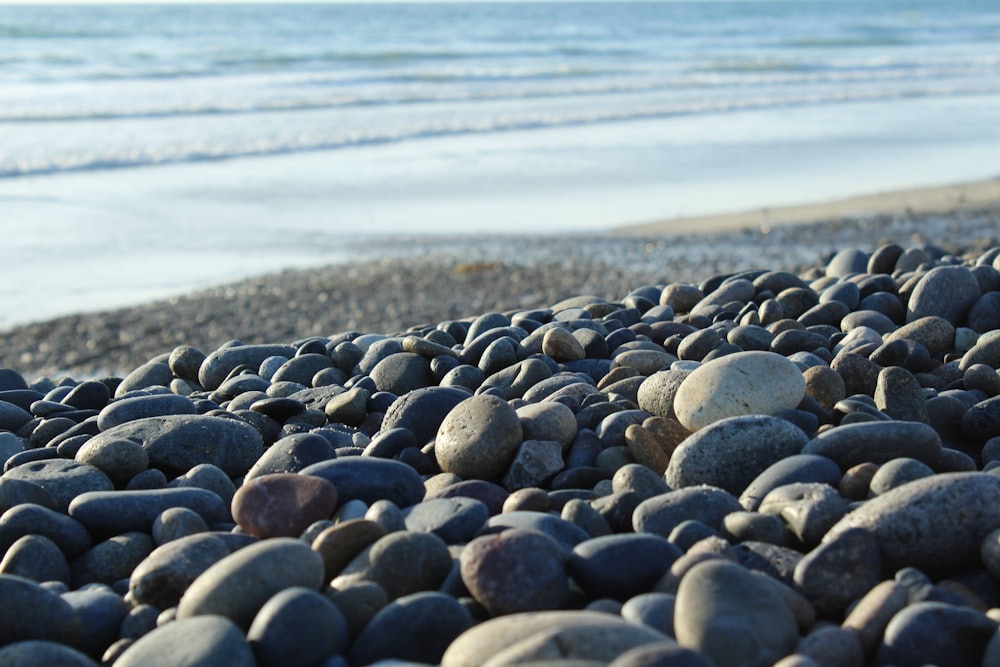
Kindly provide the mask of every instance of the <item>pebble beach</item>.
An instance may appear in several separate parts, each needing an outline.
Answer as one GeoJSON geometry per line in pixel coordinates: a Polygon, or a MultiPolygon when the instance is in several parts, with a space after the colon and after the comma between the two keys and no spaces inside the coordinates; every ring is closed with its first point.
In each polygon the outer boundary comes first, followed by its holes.
{"type": "Polygon", "coordinates": [[[354,262],[267,275],[137,307],[63,317],[0,331],[0,665],[308,666],[809,667],[816,665],[1000,666],[1000,207],[979,202],[947,211],[901,211],[827,218],[798,224],[702,225],[703,233],[651,226],[592,235],[399,237],[386,240],[354,262]]]}

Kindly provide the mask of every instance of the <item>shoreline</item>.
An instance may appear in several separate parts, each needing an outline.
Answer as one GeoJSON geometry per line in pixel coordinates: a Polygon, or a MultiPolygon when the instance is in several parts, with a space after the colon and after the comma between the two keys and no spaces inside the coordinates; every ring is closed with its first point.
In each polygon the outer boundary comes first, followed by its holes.
{"type": "MultiPolygon", "coordinates": [[[[413,327],[490,312],[537,308],[583,293],[617,301],[636,287],[674,282],[700,282],[714,275],[761,268],[798,272],[823,265],[835,251],[849,247],[870,251],[887,242],[909,247],[931,244],[950,254],[1000,245],[1000,198],[990,200],[988,194],[1000,189],[1000,180],[927,189],[924,197],[913,197],[914,190],[791,209],[812,211],[819,221],[760,225],[751,214],[693,218],[684,226],[674,222],[624,227],[602,233],[537,235],[532,237],[470,235],[389,239],[350,262],[294,269],[247,278],[133,306],[68,315],[0,330],[0,364],[29,376],[88,378],[125,373],[183,344],[210,351],[235,338],[247,344],[285,342],[351,330],[392,335],[413,327]],[[856,203],[884,203],[892,213],[863,213],[856,203]],[[940,211],[950,201],[955,208],[940,211]]],[[[769,220],[778,220],[776,208],[769,220]]]]}
{"type": "Polygon", "coordinates": [[[643,234],[706,233],[747,228],[760,228],[779,225],[807,224],[836,219],[854,219],[874,216],[925,215],[938,215],[994,207],[1000,208],[1000,176],[987,180],[884,191],[824,201],[695,216],[687,216],[643,223],[626,224],[615,228],[616,232],[630,235],[643,234]]]}

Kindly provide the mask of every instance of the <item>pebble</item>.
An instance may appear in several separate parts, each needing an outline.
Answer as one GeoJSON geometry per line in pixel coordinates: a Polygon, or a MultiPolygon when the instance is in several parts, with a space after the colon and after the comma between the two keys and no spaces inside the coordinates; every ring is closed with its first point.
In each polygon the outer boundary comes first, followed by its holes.
{"type": "Polygon", "coordinates": [[[47,590],[37,583],[21,577],[9,574],[0,574],[0,599],[4,600],[0,607],[0,646],[27,640],[51,641],[72,646],[80,637],[81,621],[73,608],[58,595],[47,590]]]}
{"type": "Polygon", "coordinates": [[[475,600],[492,616],[562,608],[570,595],[566,567],[566,553],[557,541],[541,533],[511,527],[495,535],[485,535],[470,542],[462,551],[459,562],[462,580],[475,600]],[[511,577],[510,572],[517,572],[519,576],[511,577]]]}
{"type": "Polygon", "coordinates": [[[860,527],[872,532],[878,541],[885,566],[893,570],[908,566],[915,567],[932,575],[955,573],[974,566],[979,562],[980,544],[986,535],[1000,526],[1000,478],[993,475],[973,472],[941,474],[913,481],[874,498],[847,515],[831,528],[823,540],[831,540],[851,528],[860,527]]]}
{"type": "Polygon", "coordinates": [[[226,618],[218,615],[205,615],[188,618],[181,618],[158,628],[140,638],[120,655],[114,664],[120,667],[185,667],[189,665],[226,665],[230,667],[253,667],[257,664],[252,651],[239,627],[226,618]]]}
{"type": "Polygon", "coordinates": [[[70,621],[54,636],[0,643],[0,652],[30,660],[188,664],[162,648],[133,659],[145,642],[183,643],[212,664],[437,664],[486,646],[466,664],[493,666],[532,661],[567,667],[657,664],[857,664],[945,662],[992,665],[1000,651],[983,612],[1000,605],[999,476],[972,471],[997,459],[1000,340],[996,330],[997,249],[981,255],[932,246],[889,246],[870,253],[859,247],[807,272],[755,271],[715,275],[697,285],[650,283],[617,300],[587,295],[547,308],[505,311],[382,335],[348,332],[273,346],[230,341],[210,354],[176,343],[120,379],[25,378],[0,368],[0,581],[5,581],[0,634],[15,613],[70,621]],[[160,639],[206,620],[221,625],[186,639],[160,639]],[[49,617],[21,607],[19,594],[51,607],[49,617]],[[282,503],[249,502],[277,485],[282,503]],[[919,605],[947,602],[943,621],[919,605]]]}
{"type": "Polygon", "coordinates": [[[466,399],[449,412],[439,428],[435,442],[435,454],[442,471],[455,473],[464,479],[496,480],[502,478],[522,442],[522,428],[516,412],[507,402],[494,396],[485,394],[466,399]]]}
{"type": "Polygon", "coordinates": [[[680,645],[698,652],[719,664],[737,667],[768,667],[792,651],[798,640],[798,630],[794,616],[782,598],[767,584],[739,565],[720,559],[714,559],[695,565],[682,579],[676,596],[675,617],[675,635],[680,645]]]}
{"type": "Polygon", "coordinates": [[[772,415],[797,406],[805,394],[805,382],[798,367],[781,355],[770,352],[752,351],[728,355],[701,365],[683,380],[675,395],[673,408],[679,423],[692,432],[728,417],[763,414],[772,415]]]}
{"type": "Polygon", "coordinates": [[[13,667],[21,665],[26,667],[30,665],[45,665],[53,667],[97,667],[98,663],[83,653],[65,645],[50,641],[30,640],[12,643],[0,649],[0,664],[9,665],[13,667]]]}
{"type": "Polygon", "coordinates": [[[808,436],[791,423],[781,418],[764,415],[743,415],[723,418],[712,423],[681,442],[671,456],[665,475],[668,485],[676,489],[702,484],[718,487],[734,495],[740,495],[757,475],[778,461],[801,452],[808,441],[808,436]]]}
{"type": "Polygon", "coordinates": [[[177,619],[205,616],[222,616],[244,629],[248,629],[255,615],[272,596],[290,587],[300,586],[317,591],[323,583],[324,567],[322,558],[306,544],[296,539],[279,537],[259,542],[236,551],[216,562],[196,578],[183,594],[177,607],[177,619]]]}

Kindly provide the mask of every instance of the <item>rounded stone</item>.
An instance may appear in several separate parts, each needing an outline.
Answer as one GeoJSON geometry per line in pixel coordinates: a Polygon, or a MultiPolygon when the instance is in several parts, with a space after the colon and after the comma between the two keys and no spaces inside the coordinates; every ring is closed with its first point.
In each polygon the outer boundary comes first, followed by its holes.
{"type": "Polygon", "coordinates": [[[178,604],[177,617],[181,619],[197,616],[214,615],[226,617],[242,628],[248,628],[260,608],[274,595],[287,588],[300,586],[317,591],[323,583],[324,569],[322,558],[305,543],[293,538],[273,538],[244,548],[225,557],[207,569],[190,585],[178,604]]]}
{"type": "Polygon", "coordinates": [[[110,478],[99,469],[91,465],[71,460],[57,458],[26,463],[9,470],[3,474],[4,479],[21,480],[34,483],[49,492],[56,502],[60,511],[65,512],[75,498],[88,492],[111,491],[115,488],[110,478]]]}
{"type": "Polygon", "coordinates": [[[380,609],[354,641],[348,656],[350,664],[368,665],[386,661],[399,661],[410,664],[438,664],[447,648],[456,637],[472,626],[472,617],[463,605],[451,596],[436,592],[422,592],[399,598],[380,609]]]}
{"type": "Polygon", "coordinates": [[[319,665],[326,659],[344,652],[350,641],[347,624],[341,613],[331,601],[316,591],[299,587],[292,587],[278,593],[266,602],[255,617],[247,634],[247,639],[256,658],[258,667],[282,667],[286,665],[319,665]]]}
{"type": "Polygon", "coordinates": [[[338,493],[334,485],[321,477],[291,473],[276,473],[258,477],[245,483],[236,491],[232,501],[232,511],[235,522],[248,533],[260,538],[283,537],[298,537],[313,522],[329,518],[337,506],[338,493]]]}
{"type": "Polygon", "coordinates": [[[964,324],[965,318],[971,308],[981,296],[979,283],[974,275],[968,268],[960,266],[939,266],[928,271],[919,281],[910,296],[907,305],[907,322],[912,322],[921,318],[930,316],[941,317],[956,326],[964,324]]]}
{"type": "Polygon", "coordinates": [[[214,464],[233,478],[244,475],[263,453],[263,438],[258,430],[242,420],[200,415],[168,415],[138,419],[122,424],[94,436],[93,440],[128,439],[140,443],[149,457],[150,465],[170,474],[179,475],[202,463],[214,464]]]}
{"type": "Polygon", "coordinates": [[[122,398],[113,402],[102,409],[98,416],[97,424],[101,431],[106,431],[124,423],[138,419],[167,415],[174,415],[195,414],[196,410],[193,401],[186,397],[173,394],[155,394],[157,395],[139,396],[122,398]]]}
{"type": "Polygon", "coordinates": [[[77,588],[92,583],[102,583],[110,585],[120,580],[128,579],[133,570],[152,552],[156,545],[148,534],[143,532],[127,532],[98,543],[71,562],[71,586],[77,588]]]}
{"type": "Polygon", "coordinates": [[[30,667],[34,665],[44,665],[48,667],[98,667],[98,663],[85,654],[71,647],[51,641],[30,640],[12,643],[0,649],[0,664],[10,667],[30,667]]]}
{"type": "Polygon", "coordinates": [[[449,544],[464,544],[470,540],[489,518],[488,508],[483,502],[470,498],[457,497],[428,500],[408,508],[404,513],[406,528],[411,531],[433,533],[449,544]]]}
{"type": "Polygon", "coordinates": [[[744,490],[739,498],[740,503],[747,511],[756,511],[764,498],[771,490],[784,485],[795,483],[821,483],[836,487],[841,478],[842,474],[837,464],[827,457],[810,454],[797,454],[779,460],[760,473],[744,490]]]}
{"type": "Polygon", "coordinates": [[[982,660],[987,645],[997,633],[997,622],[978,611],[970,608],[938,602],[918,602],[907,607],[894,616],[886,629],[883,639],[875,654],[875,660],[882,665],[922,665],[933,664],[960,667],[978,667],[986,664],[982,660]]]}
{"type": "Polygon", "coordinates": [[[848,514],[829,530],[823,541],[831,540],[849,529],[860,527],[872,532],[877,538],[884,564],[891,571],[909,566],[916,567],[931,576],[944,576],[974,567],[979,563],[981,543],[986,535],[1000,526],[1000,476],[972,472],[941,474],[913,481],[872,499],[848,514]]]}
{"type": "Polygon", "coordinates": [[[147,454],[141,445],[131,440],[123,439],[108,439],[98,440],[90,439],[76,452],[75,461],[93,466],[103,471],[117,486],[122,487],[135,475],[147,469],[149,462],[147,454]]]}
{"type": "Polygon", "coordinates": [[[877,540],[865,530],[854,529],[845,531],[836,538],[822,544],[814,549],[798,562],[794,570],[794,582],[814,607],[818,615],[839,620],[850,603],[862,597],[878,584],[881,577],[881,562],[877,540]]]}
{"type": "Polygon", "coordinates": [[[732,354],[702,364],[684,379],[677,391],[673,406],[678,421],[689,430],[695,431],[727,417],[750,415],[772,415],[797,406],[805,394],[805,382],[797,365],[780,355],[771,352],[751,351],[732,354]]]}
{"type": "Polygon", "coordinates": [[[445,417],[454,407],[469,397],[468,393],[460,389],[448,387],[426,387],[405,394],[396,399],[385,413],[381,429],[385,431],[395,428],[405,428],[414,434],[420,446],[432,440],[445,417]]]}
{"type": "Polygon", "coordinates": [[[784,419],[763,415],[747,415],[724,418],[711,423],[683,441],[674,451],[666,470],[665,477],[668,485],[675,489],[703,484],[717,487],[736,495],[741,494],[757,475],[781,459],[800,453],[809,438],[800,429],[784,419]]]}
{"type": "Polygon", "coordinates": [[[72,607],[58,595],[27,579],[9,574],[0,574],[0,618],[0,646],[26,640],[46,640],[72,645],[78,640],[81,629],[80,620],[72,607]]]}
{"type": "Polygon", "coordinates": [[[464,479],[496,480],[504,475],[522,441],[522,428],[515,410],[506,402],[494,396],[483,394],[466,399],[455,407],[444,419],[438,431],[435,443],[435,454],[442,471],[455,473],[464,479]]]}
{"type": "Polygon", "coordinates": [[[224,533],[200,533],[171,541],[156,548],[132,571],[129,577],[129,594],[138,604],[147,604],[160,609],[176,607],[181,597],[193,581],[210,567],[235,551],[257,541],[249,536],[224,533]]]}
{"type": "Polygon", "coordinates": [[[838,373],[827,366],[813,366],[803,371],[806,395],[811,397],[828,410],[832,410],[834,405],[846,396],[846,387],[844,381],[838,373]]]}
{"type": "Polygon", "coordinates": [[[370,376],[379,391],[386,391],[399,395],[434,384],[434,378],[430,368],[430,363],[426,358],[414,353],[399,352],[390,355],[379,361],[370,372],[370,376]]]}
{"type": "Polygon", "coordinates": [[[0,574],[16,575],[41,583],[48,581],[57,581],[70,584],[70,569],[66,557],[53,541],[41,535],[25,535],[14,542],[6,551],[0,563],[0,574]]]}
{"type": "Polygon", "coordinates": [[[652,497],[640,503],[636,508],[632,516],[632,525],[636,533],[651,533],[668,538],[677,526],[688,520],[696,520],[713,529],[719,529],[725,516],[733,512],[741,512],[742,508],[735,496],[719,488],[701,485],[680,489],[652,497]]]}
{"type": "Polygon", "coordinates": [[[739,565],[720,559],[713,559],[696,565],[683,576],[677,593],[675,611],[675,635],[680,645],[702,653],[718,664],[736,667],[761,667],[770,666],[793,650],[798,640],[797,624],[788,606],[771,585],[739,565]]]}
{"type": "Polygon", "coordinates": [[[369,546],[384,536],[386,532],[378,523],[364,519],[350,519],[326,528],[315,537],[311,546],[323,559],[325,572],[324,579],[329,581],[336,577],[356,557],[369,546]]]}
{"type": "Polygon", "coordinates": [[[184,507],[197,513],[208,523],[226,522],[230,520],[230,510],[218,495],[207,490],[194,488],[169,488],[127,491],[93,492],[80,495],[69,506],[69,515],[85,526],[93,533],[111,535],[125,531],[151,532],[154,521],[166,510],[176,507],[184,507]]]}
{"type": "Polygon", "coordinates": [[[418,592],[438,589],[452,568],[452,558],[447,546],[440,538],[433,534],[407,531],[397,531],[386,535],[373,543],[352,560],[332,583],[333,587],[339,590],[366,580],[378,584],[391,600],[418,592]]]}
{"type": "Polygon", "coordinates": [[[245,481],[263,475],[275,473],[297,473],[312,464],[336,458],[336,450],[328,439],[314,433],[297,433],[279,439],[266,449],[245,475],[245,481]]]}
{"type": "Polygon", "coordinates": [[[215,615],[207,615],[190,618],[182,618],[157,628],[140,638],[126,649],[114,663],[118,667],[183,667],[217,665],[225,665],[229,667],[256,667],[254,656],[240,628],[228,619],[215,615]]]}
{"type": "Polygon", "coordinates": [[[549,329],[544,333],[541,352],[559,362],[576,361],[587,357],[582,343],[567,330],[558,326],[549,329]]]}
{"type": "Polygon", "coordinates": [[[931,467],[917,460],[903,457],[890,460],[880,466],[873,476],[869,483],[869,491],[871,495],[880,495],[894,488],[915,480],[932,476],[936,473],[931,467]]]}
{"type": "Polygon", "coordinates": [[[635,596],[650,591],[656,583],[669,569],[671,564],[682,555],[679,549],[662,537],[647,533],[609,535],[588,540],[575,546],[568,560],[569,573],[585,592],[593,598],[612,598],[624,602],[635,596]]]}
{"type": "Polygon", "coordinates": [[[425,493],[423,482],[418,473],[410,466],[395,460],[356,456],[350,456],[313,464],[303,469],[300,474],[321,477],[334,485],[341,504],[355,499],[370,506],[380,500],[388,500],[400,508],[408,507],[421,501],[425,493]]]}
{"type": "Polygon", "coordinates": [[[40,535],[52,540],[68,558],[74,558],[92,545],[92,538],[86,527],[77,520],[42,506],[25,503],[12,508],[0,515],[0,552],[4,552],[19,538],[29,535],[40,535]]]}
{"type": "Polygon", "coordinates": [[[521,423],[522,429],[522,436],[524,440],[553,440],[559,442],[565,450],[569,447],[576,435],[578,429],[576,418],[572,410],[564,404],[556,402],[546,402],[542,403],[530,403],[516,409],[516,413],[521,423]]]}
{"type": "Polygon", "coordinates": [[[937,462],[941,449],[941,439],[935,430],[927,424],[916,422],[881,421],[844,424],[820,433],[802,448],[802,453],[824,456],[833,460],[844,470],[864,462],[883,463],[895,458],[908,457],[933,465],[937,462]]]}
{"type": "Polygon", "coordinates": [[[484,607],[491,616],[559,608],[566,602],[569,592],[565,552],[555,540],[543,534],[515,528],[497,534],[479,537],[465,546],[459,560],[462,580],[476,601],[484,607]],[[517,572],[519,576],[511,577],[510,572],[517,572]]]}

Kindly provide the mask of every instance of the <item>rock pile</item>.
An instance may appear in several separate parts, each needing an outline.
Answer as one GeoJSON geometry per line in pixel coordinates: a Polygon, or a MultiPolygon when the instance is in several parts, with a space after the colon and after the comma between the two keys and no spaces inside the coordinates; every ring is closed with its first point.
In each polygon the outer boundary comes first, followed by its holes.
{"type": "Polygon", "coordinates": [[[179,345],[120,378],[28,382],[14,369],[0,372],[0,664],[190,666],[438,664],[448,667],[530,665],[556,667],[894,665],[999,665],[1000,650],[1000,248],[962,257],[886,244],[870,254],[848,248],[808,274],[763,270],[713,276],[698,284],[645,285],[614,301],[583,295],[540,309],[494,312],[387,336],[354,332],[273,344],[229,343],[209,353],[179,345]]]}

